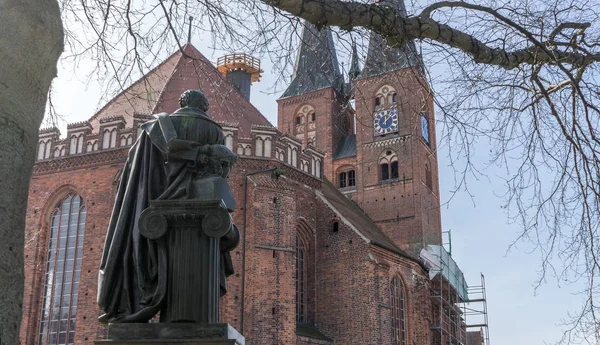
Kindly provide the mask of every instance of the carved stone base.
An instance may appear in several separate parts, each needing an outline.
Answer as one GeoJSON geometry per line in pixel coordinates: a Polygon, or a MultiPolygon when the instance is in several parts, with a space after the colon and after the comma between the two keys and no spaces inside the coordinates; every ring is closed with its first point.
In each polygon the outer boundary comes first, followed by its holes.
{"type": "Polygon", "coordinates": [[[148,323],[141,324],[131,323],[109,324],[108,336],[108,340],[95,341],[95,345],[123,345],[146,344],[177,345],[181,344],[190,345],[245,345],[244,337],[237,332],[233,327],[228,324],[210,324],[188,323],[148,323]]]}

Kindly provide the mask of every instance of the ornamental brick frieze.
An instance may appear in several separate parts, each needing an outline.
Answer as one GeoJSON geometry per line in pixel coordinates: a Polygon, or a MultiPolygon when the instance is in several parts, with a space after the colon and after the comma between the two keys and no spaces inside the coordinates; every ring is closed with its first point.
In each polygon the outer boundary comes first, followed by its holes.
{"type": "Polygon", "coordinates": [[[402,135],[404,136],[399,136],[394,138],[383,140],[381,140],[369,143],[363,145],[364,148],[381,147],[383,147],[396,144],[397,143],[408,141],[411,137],[411,135],[402,135]]]}
{"type": "Polygon", "coordinates": [[[91,167],[99,165],[104,165],[108,163],[123,163],[126,159],[129,148],[130,147],[112,150],[102,151],[74,156],[67,156],[36,163],[33,168],[33,175],[40,175],[68,170],[77,169],[85,167],[91,167]]]}

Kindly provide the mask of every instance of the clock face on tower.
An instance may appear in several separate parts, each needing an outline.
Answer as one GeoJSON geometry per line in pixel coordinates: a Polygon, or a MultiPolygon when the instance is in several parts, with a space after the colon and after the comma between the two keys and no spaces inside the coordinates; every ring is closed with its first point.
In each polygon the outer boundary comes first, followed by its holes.
{"type": "Polygon", "coordinates": [[[398,109],[395,107],[390,109],[386,109],[375,112],[374,117],[374,135],[383,135],[398,132],[398,109]]]}

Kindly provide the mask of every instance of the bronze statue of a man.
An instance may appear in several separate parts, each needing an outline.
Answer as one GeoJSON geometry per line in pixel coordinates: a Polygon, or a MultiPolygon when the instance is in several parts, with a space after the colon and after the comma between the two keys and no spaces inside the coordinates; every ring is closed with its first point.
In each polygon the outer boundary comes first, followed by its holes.
{"type": "Polygon", "coordinates": [[[171,115],[164,113],[155,115],[156,119],[141,125],[143,131],[130,151],[122,173],[105,243],[99,275],[98,303],[105,314],[100,317],[101,322],[147,322],[160,311],[162,322],[218,322],[218,297],[226,293],[226,277],[234,273],[229,252],[239,243],[239,231],[232,223],[229,213],[235,211],[235,201],[226,180],[237,157],[225,146],[222,128],[207,115],[208,101],[202,92],[190,89],[180,97],[181,108],[171,115]]]}

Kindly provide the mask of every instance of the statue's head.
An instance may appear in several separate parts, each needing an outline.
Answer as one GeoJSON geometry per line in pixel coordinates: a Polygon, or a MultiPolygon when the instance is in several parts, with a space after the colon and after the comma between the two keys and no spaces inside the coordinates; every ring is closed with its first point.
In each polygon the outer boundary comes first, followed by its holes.
{"type": "Polygon", "coordinates": [[[209,104],[208,100],[204,94],[199,90],[187,90],[180,96],[179,101],[181,107],[187,107],[198,108],[205,112],[209,110],[209,104]]]}

